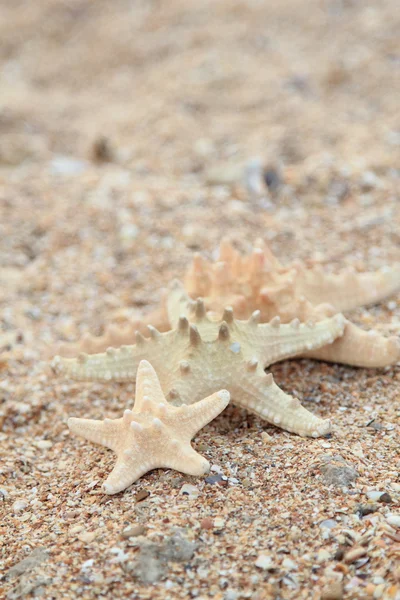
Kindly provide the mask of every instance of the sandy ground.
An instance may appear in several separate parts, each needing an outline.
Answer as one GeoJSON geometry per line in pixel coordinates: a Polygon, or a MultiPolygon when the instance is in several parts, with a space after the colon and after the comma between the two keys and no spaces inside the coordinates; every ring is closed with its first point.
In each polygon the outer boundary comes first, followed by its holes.
{"type": "MultiPolygon", "coordinates": [[[[157,306],[161,287],[184,272],[195,250],[213,258],[224,234],[246,251],[260,235],[282,260],[318,258],[337,268],[345,263],[369,270],[400,260],[399,169],[399,23],[397,1],[322,0],[273,2],[96,1],[14,0],[0,5],[0,598],[79,598],[321,599],[400,599],[400,533],[389,517],[400,514],[399,367],[370,370],[300,360],[273,367],[275,380],[317,414],[334,420],[331,439],[306,440],[284,432],[232,406],[198,435],[193,443],[214,465],[209,478],[191,478],[172,471],[152,471],[120,495],[104,496],[100,486],[113,464],[112,453],[68,434],[67,416],[116,417],[134,402],[134,386],[77,383],[54,377],[45,364],[59,340],[77,340],[86,330],[99,334],[106,323],[119,323],[157,306]],[[243,165],[258,155],[266,167],[270,186],[243,184],[243,165]],[[196,486],[188,496],[183,484],[196,486]]],[[[376,307],[356,311],[351,315],[358,324],[387,334],[400,332],[399,295],[376,307]]]]}

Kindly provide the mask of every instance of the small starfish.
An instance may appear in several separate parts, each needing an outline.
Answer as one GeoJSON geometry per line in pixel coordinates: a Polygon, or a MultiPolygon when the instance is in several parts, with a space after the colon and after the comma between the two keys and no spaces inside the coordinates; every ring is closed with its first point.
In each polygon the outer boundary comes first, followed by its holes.
{"type": "Polygon", "coordinates": [[[136,398],[133,410],[125,410],[123,417],[118,419],[101,421],[88,419],[70,418],[67,423],[71,431],[91,441],[112,449],[117,455],[117,461],[113,470],[103,485],[104,493],[115,494],[125,489],[147,472],[156,468],[174,469],[190,475],[200,476],[209,471],[209,462],[193,449],[190,443],[195,434],[218,415],[229,404],[230,396],[226,390],[222,390],[190,406],[175,407],[167,402],[161,388],[157,374],[149,362],[142,360],[138,368],[136,386],[136,398]]]}
{"type": "Polygon", "coordinates": [[[275,384],[272,374],[265,374],[264,369],[271,364],[330,343],[344,332],[344,319],[341,314],[314,324],[301,324],[296,318],[291,324],[281,325],[279,317],[273,318],[269,324],[259,324],[260,313],[256,311],[248,321],[235,320],[231,308],[226,308],[221,319],[214,321],[207,316],[203,300],[197,299],[190,324],[185,316],[179,317],[175,328],[164,334],[149,325],[150,339],[144,338],[140,333],[136,333],[136,344],[118,349],[110,348],[105,353],[92,355],[81,354],[77,359],[55,357],[52,364],[56,371],[79,380],[122,381],[134,381],[140,360],[145,359],[151,362],[159,375],[162,389],[169,399],[177,404],[190,404],[221,388],[226,388],[230,393],[234,402],[273,424],[300,435],[317,437],[329,433],[331,423],[313,415],[302,406],[298,400],[285,393],[275,384]]]}

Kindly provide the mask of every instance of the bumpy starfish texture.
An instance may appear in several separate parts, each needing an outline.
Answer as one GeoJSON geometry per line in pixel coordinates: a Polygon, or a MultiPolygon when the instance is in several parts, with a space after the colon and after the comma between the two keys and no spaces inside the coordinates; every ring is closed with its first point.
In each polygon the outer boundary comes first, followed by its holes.
{"type": "Polygon", "coordinates": [[[68,419],[68,426],[72,432],[90,441],[97,443],[113,450],[117,456],[115,467],[103,485],[103,490],[108,494],[115,494],[125,489],[147,472],[156,468],[174,469],[190,475],[200,476],[209,471],[209,462],[193,449],[190,442],[196,433],[223,411],[230,399],[229,393],[224,389],[190,406],[175,407],[167,402],[163,393],[156,372],[148,361],[142,360],[138,366],[136,385],[136,397],[133,410],[125,410],[123,417],[118,419],[106,419],[102,421],[88,419],[72,418],[68,419]]]}
{"type": "MultiPolygon", "coordinates": [[[[400,266],[383,269],[374,273],[357,273],[347,269],[336,275],[324,274],[320,266],[308,267],[298,261],[284,268],[264,243],[259,240],[250,256],[241,256],[228,241],[222,241],[219,260],[213,264],[196,255],[185,279],[185,288],[191,297],[203,296],[206,307],[213,315],[219,315],[226,304],[232,306],[238,318],[247,319],[255,309],[260,311],[261,322],[267,322],[275,316],[279,316],[283,323],[288,323],[294,319],[319,321],[335,314],[339,310],[376,302],[400,288],[400,266]],[[327,299],[335,305],[327,304],[327,299]]],[[[304,353],[305,357],[363,367],[384,367],[400,361],[400,344],[398,338],[394,336],[387,338],[374,332],[366,332],[347,320],[345,334],[335,342],[322,348],[304,353]]],[[[72,357],[81,352],[91,354],[105,351],[107,347],[132,344],[135,329],[147,336],[146,325],[151,323],[161,331],[170,330],[171,323],[167,308],[168,297],[175,291],[173,285],[172,290],[164,296],[159,309],[137,322],[123,328],[115,326],[107,328],[104,335],[98,337],[87,335],[81,342],[74,344],[63,344],[58,350],[59,355],[72,357]]]]}
{"type": "MultiPolygon", "coordinates": [[[[261,305],[268,313],[268,304],[274,301],[278,292],[281,296],[280,303],[284,302],[285,292],[291,299],[305,297],[314,306],[324,303],[332,304],[337,312],[348,311],[360,306],[378,303],[400,289],[400,265],[385,267],[376,272],[358,273],[351,269],[345,269],[337,274],[325,273],[321,265],[308,266],[301,262],[297,261],[284,267],[266,245],[258,239],[250,256],[242,256],[227,240],[223,240],[220,247],[220,256],[216,263],[210,263],[197,254],[185,278],[185,287],[190,296],[209,298],[210,309],[214,299],[219,307],[220,301],[224,304],[235,296],[243,302],[256,303],[262,311],[261,305]]],[[[270,313],[265,315],[265,320],[271,317],[270,313]]]]}
{"type": "MultiPolygon", "coordinates": [[[[260,310],[262,323],[276,314],[285,322],[294,318],[318,320],[334,314],[339,310],[346,310],[381,300],[400,288],[400,266],[383,269],[374,273],[357,274],[350,270],[343,271],[337,275],[325,274],[320,267],[307,267],[301,263],[295,263],[283,268],[272,252],[259,240],[251,255],[242,257],[228,242],[221,243],[220,258],[215,264],[208,263],[200,255],[196,255],[185,279],[185,288],[190,296],[203,295],[207,308],[218,313],[227,302],[231,304],[239,318],[246,318],[255,308],[260,310]]],[[[394,336],[387,338],[374,332],[366,332],[347,320],[344,335],[333,344],[303,355],[317,359],[363,367],[384,367],[400,361],[400,344],[398,338],[394,336]]]]}
{"type": "MultiPolygon", "coordinates": [[[[330,423],[313,415],[304,408],[297,399],[285,393],[275,384],[272,375],[264,372],[265,367],[273,363],[331,343],[344,332],[344,319],[341,314],[314,324],[302,324],[296,319],[291,324],[281,325],[279,318],[273,318],[269,324],[259,324],[259,312],[255,312],[248,321],[235,320],[231,308],[225,308],[222,319],[212,320],[207,316],[203,301],[199,298],[192,308],[191,325],[185,316],[178,317],[175,329],[162,333],[150,326],[150,340],[137,333],[136,344],[118,349],[110,348],[104,353],[93,355],[82,354],[76,359],[56,357],[53,362],[54,369],[77,380],[134,381],[140,360],[146,359],[151,362],[159,375],[162,389],[170,401],[177,405],[190,404],[221,388],[226,388],[230,393],[234,403],[287,430],[305,436],[315,436],[324,435],[330,431],[330,423]]],[[[170,298],[168,305],[173,319],[174,309],[170,298]]]]}
{"type": "MultiPolygon", "coordinates": [[[[300,355],[305,357],[328,361],[367,367],[383,367],[396,362],[400,359],[400,343],[397,337],[386,338],[372,331],[367,332],[362,330],[346,319],[344,333],[333,342],[322,347],[314,348],[300,355]]],[[[186,315],[190,319],[190,312],[195,303],[188,295],[180,282],[176,279],[171,285],[165,303],[169,321],[172,325],[176,324],[180,315],[186,315]]],[[[307,300],[303,298],[298,301],[299,310],[293,314],[301,314],[303,319],[307,319],[311,322],[320,321],[325,313],[325,318],[336,312],[328,305],[320,305],[315,309],[307,300]]],[[[277,316],[283,321],[288,318],[288,313],[280,313],[277,307],[277,316]]],[[[212,311],[208,314],[213,315],[212,311]]]]}

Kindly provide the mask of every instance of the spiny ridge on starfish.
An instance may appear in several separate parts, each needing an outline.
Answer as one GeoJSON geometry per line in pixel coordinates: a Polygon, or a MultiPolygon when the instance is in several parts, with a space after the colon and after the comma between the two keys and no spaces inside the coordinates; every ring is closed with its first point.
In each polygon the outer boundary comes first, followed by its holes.
{"type": "Polygon", "coordinates": [[[175,407],[167,402],[163,393],[156,373],[150,363],[144,360],[138,366],[136,386],[136,398],[133,410],[126,410],[122,418],[102,421],[88,419],[72,418],[68,419],[68,426],[73,433],[111,449],[117,454],[117,460],[114,468],[103,485],[103,490],[108,494],[114,494],[125,489],[147,472],[156,468],[171,468],[187,474],[199,476],[209,471],[209,462],[193,449],[190,442],[197,432],[218,415],[229,403],[230,396],[226,390],[221,390],[190,406],[175,407]]]}
{"type": "MultiPolygon", "coordinates": [[[[336,274],[326,273],[320,265],[306,265],[298,260],[284,267],[261,240],[256,241],[255,247],[249,256],[242,256],[227,240],[223,240],[220,249],[220,256],[216,263],[210,263],[200,255],[196,255],[185,279],[185,287],[191,297],[201,296],[208,299],[207,306],[212,309],[213,300],[217,301],[217,307],[228,302],[238,309],[241,301],[245,309],[246,300],[261,307],[263,296],[267,311],[269,294],[274,299],[279,292],[282,296],[290,290],[291,297],[305,296],[312,304],[331,303],[337,311],[345,311],[361,306],[379,302],[400,289],[400,264],[390,267],[384,267],[376,272],[358,273],[351,269],[345,269],[336,274]],[[236,299],[238,306],[231,299],[236,299]]],[[[264,320],[270,319],[270,314],[266,314],[264,320]]],[[[238,313],[239,318],[246,316],[238,313]]]]}
{"type": "Polygon", "coordinates": [[[124,345],[130,344],[134,342],[136,330],[147,336],[147,325],[153,324],[162,331],[170,329],[164,305],[164,300],[162,300],[160,307],[145,316],[140,320],[131,321],[124,325],[118,325],[114,324],[108,325],[102,335],[97,336],[87,333],[77,342],[68,342],[60,343],[55,353],[67,357],[72,357],[76,356],[81,352],[92,354],[103,352],[110,346],[118,347],[124,345]]]}
{"type": "MultiPolygon", "coordinates": [[[[321,347],[314,348],[301,354],[305,357],[363,367],[384,367],[400,361],[400,341],[395,335],[387,338],[372,331],[364,331],[346,319],[344,333],[333,342],[321,347]]],[[[165,299],[166,312],[172,326],[176,324],[180,315],[185,315],[192,322],[196,304],[188,295],[182,284],[176,279],[170,286],[170,290],[165,299]]],[[[302,308],[298,313],[294,312],[292,318],[297,314],[302,315],[311,322],[320,321],[325,313],[325,318],[332,315],[335,311],[328,305],[321,305],[314,307],[303,298],[297,300],[297,306],[302,308]]],[[[275,319],[280,318],[284,321],[288,319],[291,309],[286,308],[283,312],[277,304],[275,319]]],[[[212,316],[213,312],[207,313],[212,316]]]]}
{"type": "Polygon", "coordinates": [[[140,361],[145,359],[151,362],[158,373],[163,391],[174,404],[191,404],[220,388],[226,388],[231,394],[234,403],[287,430],[302,435],[316,436],[326,434],[331,424],[316,417],[303,408],[298,400],[284,393],[275,383],[271,374],[265,375],[264,368],[273,363],[331,343],[343,333],[344,319],[341,314],[314,324],[305,324],[295,320],[290,324],[281,325],[279,318],[274,318],[270,323],[258,324],[259,315],[256,311],[247,322],[235,320],[232,309],[226,308],[222,318],[215,322],[207,316],[203,302],[199,298],[196,303],[191,326],[185,315],[179,318],[176,328],[163,334],[150,326],[150,340],[136,334],[136,344],[118,349],[110,348],[104,353],[93,355],[82,354],[76,359],[55,357],[52,364],[56,371],[78,380],[133,381],[140,361]]]}

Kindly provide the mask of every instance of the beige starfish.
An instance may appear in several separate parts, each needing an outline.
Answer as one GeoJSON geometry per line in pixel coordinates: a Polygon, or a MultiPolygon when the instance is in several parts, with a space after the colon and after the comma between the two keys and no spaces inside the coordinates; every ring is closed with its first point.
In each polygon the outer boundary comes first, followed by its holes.
{"type": "MultiPolygon", "coordinates": [[[[355,273],[351,268],[336,274],[324,273],[321,266],[307,266],[299,261],[284,268],[265,244],[259,240],[250,256],[241,256],[227,240],[221,243],[219,260],[214,264],[209,263],[197,254],[185,278],[185,288],[191,297],[203,296],[208,309],[217,313],[228,303],[232,305],[239,318],[247,318],[253,310],[259,309],[263,323],[278,314],[284,323],[294,318],[319,320],[338,312],[380,301],[400,288],[400,265],[370,273],[355,273]]],[[[398,338],[394,336],[387,338],[375,332],[366,332],[347,320],[344,335],[332,344],[304,354],[306,357],[364,367],[384,367],[400,361],[400,344],[398,338]]]]}
{"type": "Polygon", "coordinates": [[[270,309],[275,314],[274,302],[277,293],[281,293],[280,302],[285,304],[285,292],[290,300],[304,296],[314,307],[324,302],[333,305],[337,312],[348,311],[361,306],[378,303],[400,289],[400,264],[393,267],[385,267],[375,272],[358,273],[349,268],[335,274],[324,272],[321,265],[306,265],[298,260],[284,267],[262,241],[258,239],[250,256],[242,256],[227,240],[223,240],[220,247],[220,256],[216,263],[210,263],[197,253],[185,278],[185,287],[190,296],[195,298],[199,296],[209,299],[211,309],[214,301],[218,308],[235,297],[239,305],[233,307],[239,310],[242,301],[242,309],[246,310],[244,305],[247,301],[253,306],[256,302],[264,320],[271,318],[270,309]]]}
{"type": "Polygon", "coordinates": [[[193,449],[190,443],[195,434],[219,414],[229,403],[230,396],[226,390],[222,390],[190,406],[175,407],[167,402],[161,388],[157,374],[149,362],[142,360],[137,370],[136,397],[133,410],[125,410],[123,417],[118,419],[101,421],[88,419],[70,418],[67,423],[71,431],[91,441],[112,449],[117,455],[117,461],[113,470],[103,485],[104,493],[115,494],[125,489],[147,472],[156,468],[174,469],[190,475],[202,475],[209,471],[209,462],[193,449]]]}
{"type": "MultiPolygon", "coordinates": [[[[203,296],[207,309],[218,316],[226,305],[232,306],[238,318],[247,319],[254,310],[260,310],[261,322],[267,322],[275,316],[279,316],[284,324],[296,318],[305,321],[312,320],[317,321],[333,315],[340,310],[346,310],[383,299],[400,288],[400,267],[382,269],[378,272],[357,274],[348,269],[336,275],[326,274],[318,266],[309,267],[297,262],[284,268],[266,245],[258,241],[250,257],[242,256],[226,241],[222,241],[219,260],[213,265],[197,254],[185,278],[185,287],[191,297],[203,296]]],[[[344,335],[331,344],[305,353],[304,356],[329,361],[364,367],[384,367],[400,361],[400,341],[394,336],[387,338],[375,332],[366,332],[347,320],[344,335]]],[[[172,328],[167,306],[171,292],[166,293],[160,307],[141,321],[137,321],[124,327],[111,326],[107,328],[104,335],[98,337],[88,334],[78,343],[61,345],[58,350],[59,355],[74,357],[81,352],[91,354],[105,351],[107,347],[131,344],[136,330],[148,336],[146,325],[151,323],[161,331],[166,331],[172,328]]]]}
{"type": "Polygon", "coordinates": [[[279,317],[273,318],[269,324],[259,324],[260,313],[256,311],[248,321],[234,320],[232,308],[225,308],[222,319],[212,320],[207,316],[203,301],[199,298],[195,304],[190,326],[186,316],[178,318],[175,328],[163,334],[149,326],[150,339],[144,338],[140,333],[136,333],[136,344],[118,349],[110,348],[105,353],[92,355],[81,354],[77,359],[56,357],[52,363],[55,370],[78,380],[122,381],[134,381],[140,360],[145,359],[151,361],[160,378],[161,386],[168,399],[177,404],[190,404],[221,388],[226,388],[230,393],[235,404],[245,408],[273,424],[300,435],[317,437],[330,431],[330,423],[315,416],[302,407],[299,401],[281,390],[275,383],[271,374],[265,374],[264,369],[271,364],[330,343],[344,332],[344,320],[341,314],[314,324],[302,324],[296,319],[291,324],[281,325],[279,317]]]}

